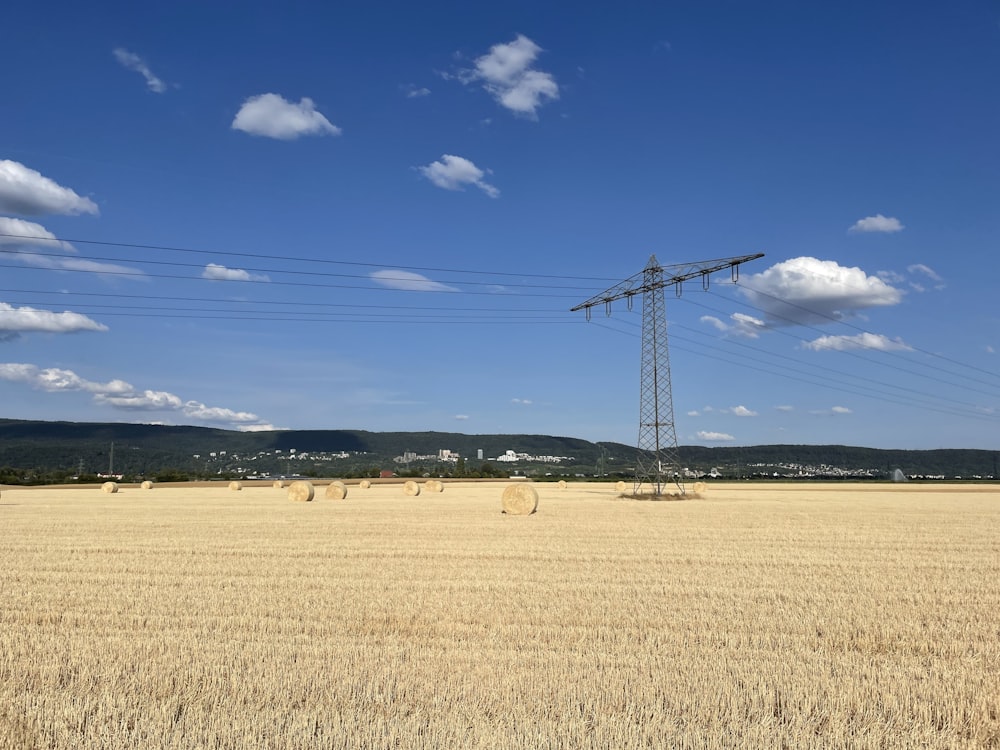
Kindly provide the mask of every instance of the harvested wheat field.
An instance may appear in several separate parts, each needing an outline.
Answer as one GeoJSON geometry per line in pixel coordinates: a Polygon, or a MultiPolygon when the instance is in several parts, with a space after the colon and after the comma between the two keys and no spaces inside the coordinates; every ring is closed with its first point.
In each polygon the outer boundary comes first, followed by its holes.
{"type": "Polygon", "coordinates": [[[349,501],[288,502],[287,491],[268,486],[178,488],[158,484],[154,493],[124,484],[112,495],[98,489],[4,489],[0,501],[0,747],[47,748],[735,748],[982,748],[1000,745],[1000,486],[710,484],[696,501],[664,502],[620,500],[615,485],[539,484],[537,513],[518,517],[501,513],[502,484],[447,483],[447,492],[406,497],[398,485],[375,484],[349,501]]]}

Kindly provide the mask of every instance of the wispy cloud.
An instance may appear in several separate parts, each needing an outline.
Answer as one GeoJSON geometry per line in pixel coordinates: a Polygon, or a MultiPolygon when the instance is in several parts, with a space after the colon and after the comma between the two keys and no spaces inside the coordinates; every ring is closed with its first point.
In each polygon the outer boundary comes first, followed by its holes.
{"type": "Polygon", "coordinates": [[[699,439],[711,442],[726,442],[735,440],[734,436],[726,433],[711,431],[698,431],[696,434],[699,439]]]}
{"type": "Polygon", "coordinates": [[[758,413],[742,405],[738,405],[730,408],[728,412],[736,416],[743,417],[751,417],[758,416],[758,413]]]}
{"type": "Polygon", "coordinates": [[[244,102],[232,123],[231,128],[255,135],[281,140],[293,140],[303,136],[314,135],[340,135],[342,131],[317,110],[312,99],[304,97],[296,104],[288,101],[278,94],[267,93],[250,97],[244,102]]]}
{"type": "Polygon", "coordinates": [[[833,406],[830,411],[835,414],[850,414],[853,412],[850,408],[842,406],[833,406]]]}
{"type": "Polygon", "coordinates": [[[270,281],[270,278],[265,274],[255,274],[242,269],[228,268],[223,265],[209,263],[202,272],[201,277],[206,279],[228,281],[241,281],[264,282],[270,281]]]}
{"type": "Polygon", "coordinates": [[[852,233],[893,233],[898,232],[904,229],[904,225],[896,217],[887,217],[881,214],[876,215],[863,218],[850,227],[848,231],[852,233]]]}
{"type": "Polygon", "coordinates": [[[457,288],[432,280],[418,273],[401,270],[384,269],[371,273],[370,278],[377,283],[389,288],[405,291],[434,292],[459,292],[457,288]]]}
{"type": "Polygon", "coordinates": [[[512,398],[511,403],[519,405],[530,405],[534,402],[530,399],[512,398]]]}
{"type": "Polygon", "coordinates": [[[476,166],[473,162],[463,157],[445,154],[440,159],[425,166],[417,167],[418,171],[435,185],[444,189],[456,191],[463,190],[466,185],[475,185],[493,199],[499,197],[500,193],[499,189],[485,181],[484,177],[490,170],[485,171],[476,166]]]}
{"type": "Polygon", "coordinates": [[[454,417],[455,420],[464,421],[470,419],[469,415],[463,414],[456,414],[454,417]]]}
{"type": "Polygon", "coordinates": [[[794,410],[794,407],[790,405],[779,405],[774,407],[776,410],[784,412],[790,412],[794,410]]]}
{"type": "Polygon", "coordinates": [[[75,271],[147,281],[149,276],[139,269],[118,264],[94,261],[79,257],[76,250],[70,243],[58,240],[53,234],[37,223],[6,217],[0,217],[0,253],[14,260],[33,267],[61,271],[75,271]]]}
{"type": "Polygon", "coordinates": [[[809,324],[848,318],[865,308],[896,305],[902,300],[903,292],[876,276],[870,276],[858,267],[843,267],[835,261],[805,256],[786,260],[743,280],[738,288],[754,306],[764,311],[771,325],[809,324]]]}
{"type": "Polygon", "coordinates": [[[549,73],[537,70],[532,67],[542,48],[526,36],[518,35],[513,42],[494,45],[487,54],[475,59],[474,69],[461,71],[457,77],[464,83],[478,82],[503,107],[518,115],[536,119],[538,108],[547,100],[559,99],[559,88],[553,76],[549,73]]]}
{"type": "Polygon", "coordinates": [[[59,368],[40,368],[34,364],[16,363],[0,363],[0,380],[23,383],[38,390],[49,392],[81,392],[90,394],[95,403],[130,412],[177,412],[193,420],[237,427],[262,426],[262,420],[253,413],[220,407],[211,407],[195,400],[185,400],[169,391],[139,390],[126,381],[116,379],[103,383],[83,378],[73,371],[59,368]]]}
{"type": "Polygon", "coordinates": [[[9,340],[23,333],[35,332],[56,333],[72,333],[84,331],[104,332],[108,330],[107,326],[97,322],[82,314],[69,311],[57,312],[29,307],[15,307],[7,303],[0,302],[0,341],[9,340]]]}
{"type": "Polygon", "coordinates": [[[82,197],[71,189],[63,186],[18,162],[10,160],[0,160],[0,211],[25,216],[99,214],[98,206],[88,198],[82,197]]]}
{"type": "Polygon", "coordinates": [[[138,55],[123,48],[115,48],[113,53],[117,61],[124,67],[129,70],[140,73],[145,80],[148,88],[152,91],[158,93],[162,93],[166,91],[167,87],[165,83],[159,78],[153,74],[146,62],[138,55]]]}
{"type": "Polygon", "coordinates": [[[412,84],[408,84],[402,87],[403,92],[406,98],[422,98],[431,94],[431,89],[424,87],[419,87],[412,84]]]}
{"type": "Polygon", "coordinates": [[[733,313],[730,317],[731,323],[727,323],[714,316],[706,315],[699,318],[700,322],[708,324],[721,332],[738,337],[756,339],[768,326],[764,321],[743,313],[733,313]]]}
{"type": "Polygon", "coordinates": [[[805,342],[802,346],[813,351],[845,351],[862,349],[866,350],[889,351],[912,351],[912,347],[907,344],[899,338],[891,339],[886,336],[867,332],[854,335],[835,335],[823,336],[809,342],[805,342]]]}

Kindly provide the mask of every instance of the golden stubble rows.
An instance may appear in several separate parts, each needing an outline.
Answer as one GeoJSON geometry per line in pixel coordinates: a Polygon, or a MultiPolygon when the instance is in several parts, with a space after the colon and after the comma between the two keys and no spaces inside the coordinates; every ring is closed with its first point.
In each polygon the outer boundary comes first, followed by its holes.
{"type": "Polygon", "coordinates": [[[347,500],[294,503],[273,487],[122,490],[111,496],[96,490],[3,490],[0,509],[0,747],[97,748],[389,747],[426,748],[787,747],[1000,747],[1000,488],[863,485],[711,485],[701,500],[656,503],[618,500],[613,485],[540,485],[538,514],[520,517],[499,514],[502,485],[447,484],[444,492],[405,497],[398,486],[353,487],[347,500]]]}

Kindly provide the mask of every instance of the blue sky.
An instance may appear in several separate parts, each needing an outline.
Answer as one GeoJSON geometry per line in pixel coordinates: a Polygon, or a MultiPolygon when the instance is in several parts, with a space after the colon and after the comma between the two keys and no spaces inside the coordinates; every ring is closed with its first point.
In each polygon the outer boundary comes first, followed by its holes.
{"type": "Polygon", "coordinates": [[[236,429],[352,429],[554,434],[635,444],[638,428],[641,311],[620,304],[587,318],[568,309],[641,270],[652,253],[665,265],[763,252],[733,283],[720,273],[707,293],[696,283],[666,293],[676,429],[680,444],[836,443],[889,448],[1000,447],[1000,311],[996,299],[996,245],[1000,232],[1000,6],[993,2],[940,3],[459,3],[21,4],[6,10],[0,65],[4,105],[0,125],[0,417],[193,424],[236,429]]]}

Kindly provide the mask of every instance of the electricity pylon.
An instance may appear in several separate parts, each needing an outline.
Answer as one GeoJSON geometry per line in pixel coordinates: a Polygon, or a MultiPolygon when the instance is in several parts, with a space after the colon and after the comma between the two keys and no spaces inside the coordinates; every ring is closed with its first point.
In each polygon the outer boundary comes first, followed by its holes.
{"type": "Polygon", "coordinates": [[[683,281],[700,276],[704,290],[709,288],[710,276],[713,272],[729,268],[734,282],[738,280],[739,264],[762,257],[763,252],[744,256],[695,262],[663,267],[653,254],[643,271],[574,307],[570,311],[585,310],[589,321],[592,307],[605,304],[606,315],[610,316],[612,302],[625,298],[631,311],[634,296],[642,294],[643,309],[639,431],[634,493],[638,495],[645,483],[651,486],[653,496],[661,496],[667,483],[674,483],[681,494],[685,493],[679,458],[673,408],[667,336],[667,323],[663,291],[665,287],[674,286],[677,296],[681,295],[683,281]]]}

